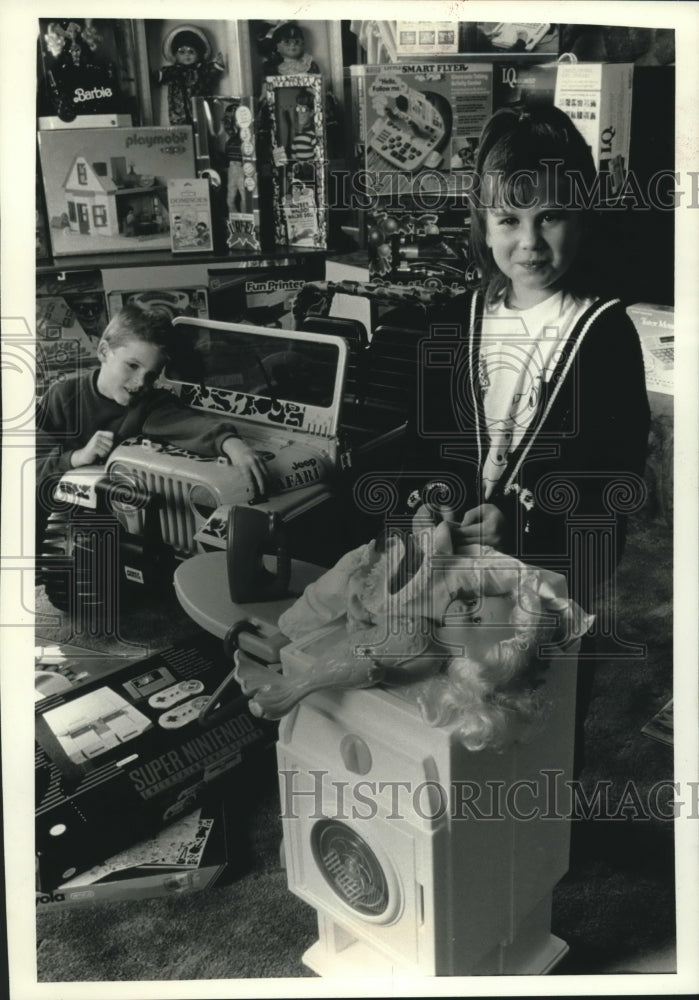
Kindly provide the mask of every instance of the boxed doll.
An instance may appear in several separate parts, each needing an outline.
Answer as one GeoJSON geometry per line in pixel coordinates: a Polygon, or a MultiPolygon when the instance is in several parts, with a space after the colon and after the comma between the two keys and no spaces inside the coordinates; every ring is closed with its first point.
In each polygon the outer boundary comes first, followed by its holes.
{"type": "Polygon", "coordinates": [[[427,193],[442,195],[459,192],[459,177],[473,165],[476,146],[482,128],[492,111],[493,66],[489,62],[432,60],[428,62],[357,66],[350,67],[355,115],[356,152],[367,173],[367,186],[374,195],[410,195],[415,198],[427,193]]]}
{"type": "Polygon", "coordinates": [[[323,249],[327,248],[327,151],[325,121],[325,100],[322,77],[316,73],[296,73],[282,76],[270,76],[265,79],[265,102],[261,134],[268,146],[267,155],[271,158],[274,202],[274,241],[277,246],[287,245],[323,249]]]}
{"type": "Polygon", "coordinates": [[[155,127],[70,129],[39,132],[40,155],[52,247],[54,256],[170,249],[167,182],[170,178],[195,178],[194,148],[191,127],[155,127]]]}
{"type": "Polygon", "coordinates": [[[260,250],[262,243],[260,221],[260,198],[255,130],[254,101],[252,97],[205,96],[193,98],[196,164],[198,176],[208,178],[211,186],[212,225],[216,247],[226,246],[232,250],[260,250]]]}

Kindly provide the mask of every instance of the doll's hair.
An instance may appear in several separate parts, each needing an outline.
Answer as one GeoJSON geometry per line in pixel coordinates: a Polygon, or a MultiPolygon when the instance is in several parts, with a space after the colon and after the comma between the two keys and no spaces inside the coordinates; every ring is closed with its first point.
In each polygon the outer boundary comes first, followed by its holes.
{"type": "Polygon", "coordinates": [[[304,34],[302,29],[292,21],[288,22],[284,22],[276,27],[272,33],[272,41],[275,45],[280,41],[297,37],[304,41],[304,34]]]}
{"type": "Polygon", "coordinates": [[[485,125],[480,137],[475,164],[475,183],[471,198],[471,243],[476,262],[480,268],[487,301],[493,303],[503,299],[509,281],[500,271],[486,242],[487,208],[505,204],[527,204],[531,195],[532,175],[543,174],[553,185],[554,196],[561,198],[563,207],[580,212],[582,238],[577,257],[563,278],[566,289],[575,295],[588,295],[597,292],[598,276],[593,271],[590,246],[595,220],[589,205],[573,204],[572,195],[583,187],[588,192],[595,190],[596,172],[590,148],[570,118],[560,109],[550,106],[523,111],[506,107],[494,113],[485,125]]]}
{"type": "Polygon", "coordinates": [[[451,657],[446,671],[421,682],[415,695],[425,721],[432,726],[455,725],[459,740],[468,750],[477,751],[487,748],[500,753],[515,741],[525,741],[535,735],[547,716],[548,702],[541,688],[549,663],[539,657],[539,650],[559,638],[556,627],[541,623],[543,606],[525,572],[517,587],[517,594],[509,618],[512,636],[493,643],[478,660],[465,648],[462,655],[451,657]]]}
{"type": "Polygon", "coordinates": [[[204,58],[206,47],[201,37],[189,30],[184,29],[178,32],[173,36],[170,47],[173,58],[175,57],[177,51],[180,47],[187,46],[193,48],[197,53],[200,60],[204,58]]]}
{"type": "Polygon", "coordinates": [[[310,111],[313,110],[315,105],[314,96],[310,90],[302,89],[296,93],[295,103],[308,107],[310,111]]]}
{"type": "Polygon", "coordinates": [[[153,345],[159,348],[165,357],[171,357],[174,345],[172,324],[170,318],[160,311],[150,310],[134,303],[128,303],[110,320],[100,340],[112,349],[126,345],[130,341],[135,340],[153,345]]]}

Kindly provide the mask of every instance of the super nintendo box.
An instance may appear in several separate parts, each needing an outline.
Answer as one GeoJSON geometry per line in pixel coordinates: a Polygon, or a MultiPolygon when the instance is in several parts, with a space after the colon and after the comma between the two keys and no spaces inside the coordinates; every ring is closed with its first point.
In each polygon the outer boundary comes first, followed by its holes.
{"type": "Polygon", "coordinates": [[[276,725],[252,718],[245,699],[234,684],[231,698],[203,721],[200,713],[233,666],[221,652],[221,643],[204,635],[187,645],[171,647],[144,660],[126,660],[123,669],[90,679],[76,688],[40,698],[35,707],[36,741],[36,848],[41,888],[48,891],[192,811],[223,778],[229,791],[241,768],[264,766],[265,753],[276,737],[276,725]]]}

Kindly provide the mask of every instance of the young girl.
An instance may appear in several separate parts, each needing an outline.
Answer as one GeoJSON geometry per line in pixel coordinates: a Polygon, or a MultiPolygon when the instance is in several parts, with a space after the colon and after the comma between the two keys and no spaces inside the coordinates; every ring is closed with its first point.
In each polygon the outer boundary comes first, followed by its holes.
{"type": "Polygon", "coordinates": [[[568,574],[572,597],[588,608],[601,581],[610,576],[623,547],[626,513],[640,504],[649,419],[640,342],[620,300],[600,297],[593,265],[601,250],[594,245],[594,217],[585,204],[585,195],[594,189],[596,174],[589,147],[566,114],[554,107],[522,112],[505,109],[492,116],[480,137],[471,209],[472,247],[483,276],[482,289],[454,299],[443,312],[431,314],[429,346],[450,351],[451,364],[431,364],[429,351],[423,356],[422,399],[412,422],[406,465],[412,492],[407,499],[412,510],[429,499],[430,480],[437,480],[448,495],[439,498],[461,524],[462,543],[479,542],[568,574]],[[593,534],[614,536],[596,555],[593,534]]]}
{"type": "MultiPolygon", "coordinates": [[[[570,596],[585,609],[598,611],[596,630],[615,640],[612,578],[624,545],[627,514],[641,506],[649,416],[639,338],[619,299],[600,296],[601,280],[595,272],[602,248],[595,240],[595,219],[584,198],[594,189],[596,173],[589,147],[566,114],[552,107],[523,112],[507,109],[497,112],[485,126],[479,144],[471,209],[473,249],[483,277],[481,290],[454,298],[445,312],[431,313],[421,376],[422,405],[416,407],[407,439],[404,494],[410,511],[426,503],[434,518],[446,507],[448,518],[459,522],[460,544],[480,542],[532,564],[558,571],[567,577],[570,596]]],[[[579,717],[584,718],[593,676],[588,665],[580,666],[579,717]]],[[[594,656],[587,639],[580,659],[594,656]]]]}

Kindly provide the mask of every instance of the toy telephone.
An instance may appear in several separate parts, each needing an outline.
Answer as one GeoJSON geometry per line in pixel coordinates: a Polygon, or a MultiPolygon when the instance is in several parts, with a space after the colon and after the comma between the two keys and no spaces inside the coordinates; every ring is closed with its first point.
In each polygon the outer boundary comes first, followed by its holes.
{"type": "Polygon", "coordinates": [[[227,551],[227,567],[229,590],[232,601],[237,604],[278,599],[286,594],[290,579],[291,563],[283,521],[277,512],[264,510],[249,506],[232,505],[228,518],[227,551]],[[263,556],[276,556],[276,571],[270,572],[263,564],[263,556]]]}

